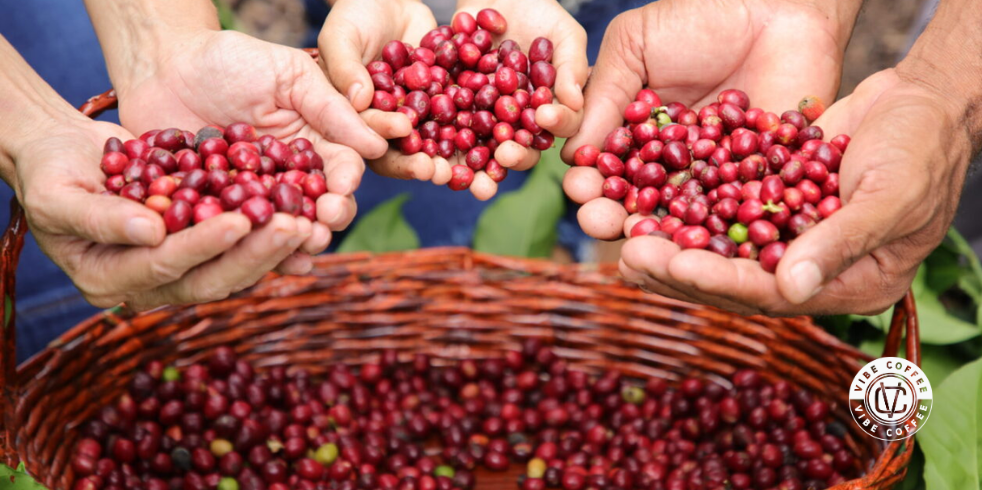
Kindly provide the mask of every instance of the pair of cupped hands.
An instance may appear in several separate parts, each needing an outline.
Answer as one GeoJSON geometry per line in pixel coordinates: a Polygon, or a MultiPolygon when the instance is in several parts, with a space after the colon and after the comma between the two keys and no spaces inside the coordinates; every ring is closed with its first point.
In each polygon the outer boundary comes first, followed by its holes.
{"type": "MultiPolygon", "coordinates": [[[[344,229],[356,215],[355,193],[366,163],[379,175],[447,183],[452,162],[419,154],[404,157],[385,140],[406,135],[413,129],[404,115],[370,110],[373,86],[364,64],[377,58],[384,44],[395,39],[415,44],[437,24],[427,6],[413,0],[338,0],[319,37],[320,64],[301,51],[227,31],[186,32],[140,62],[141,75],[116,85],[123,127],[66,115],[37,139],[15,148],[16,188],[39,246],[68,273],[91,304],[104,307],[124,302],[137,309],[221,299],[253,284],[270,270],[301,275],[311,269],[311,256],[327,249],[333,231],[344,229]],[[324,158],[329,193],[317,200],[317,221],[277,214],[267,226],[251,232],[246,217],[229,212],[167,237],[161,217],[140,204],[101,194],[103,178],[98,167],[103,142],[112,135],[125,140],[150,129],[173,127],[194,130],[207,124],[226,124],[242,120],[279,139],[308,138],[324,158]]],[[[737,312],[782,315],[881,311],[902,295],[912,281],[918,264],[940,240],[953,216],[958,197],[933,191],[959,186],[962,175],[949,169],[970,150],[947,141],[956,112],[939,92],[916,82],[903,65],[868,78],[853,94],[829,108],[818,123],[829,136],[845,132],[853,137],[841,169],[842,210],[790,245],[775,275],[765,273],[755,261],[724,258],[702,250],[681,251],[672,242],[653,237],[632,238],[622,249],[622,275],[647,290],[680,299],[719,306],[737,312]]],[[[592,76],[586,57],[586,33],[557,2],[544,0],[461,0],[459,9],[474,14],[483,7],[497,8],[509,21],[507,36],[526,48],[535,37],[545,36],[555,43],[556,103],[538,108],[535,122],[560,137],[570,137],[562,154],[567,160],[581,144],[601,144],[606,134],[620,124],[622,111],[640,89],[648,85],[664,99],[696,107],[711,103],[720,90],[738,87],[749,94],[754,105],[780,114],[808,94],[832,101],[836,93],[846,41],[826,15],[793,2],[718,0],[710,10],[701,1],[663,0],[618,16],[608,28],[592,76]]],[[[637,219],[600,195],[601,175],[593,168],[571,168],[563,184],[569,196],[582,205],[579,221],[588,234],[605,239],[616,238],[637,219]]],[[[507,168],[528,169],[539,160],[538,152],[507,142],[494,155],[507,168]]],[[[485,200],[496,192],[495,182],[475,179],[471,192],[485,200]]]]}

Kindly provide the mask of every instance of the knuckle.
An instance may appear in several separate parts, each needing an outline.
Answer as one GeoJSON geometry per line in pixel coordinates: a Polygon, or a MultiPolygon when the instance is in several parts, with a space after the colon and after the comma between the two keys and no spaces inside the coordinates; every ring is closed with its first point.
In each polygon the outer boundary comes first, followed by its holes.
{"type": "Polygon", "coordinates": [[[161,284],[165,284],[173,282],[181,278],[182,274],[179,270],[172,265],[164,261],[158,259],[154,259],[149,262],[150,272],[154,283],[161,284]]]}
{"type": "Polygon", "coordinates": [[[98,308],[110,308],[123,302],[125,299],[117,295],[100,293],[94,293],[82,291],[83,298],[92,305],[98,308]]]}
{"type": "Polygon", "coordinates": [[[48,200],[42,191],[33,188],[29,188],[24,190],[21,200],[24,209],[29,222],[34,226],[42,229],[46,229],[51,227],[56,218],[47,204],[48,200]]]}
{"type": "Polygon", "coordinates": [[[198,303],[204,303],[218,301],[228,298],[232,292],[232,288],[227,285],[216,282],[207,283],[195,291],[193,302],[198,303]]]}

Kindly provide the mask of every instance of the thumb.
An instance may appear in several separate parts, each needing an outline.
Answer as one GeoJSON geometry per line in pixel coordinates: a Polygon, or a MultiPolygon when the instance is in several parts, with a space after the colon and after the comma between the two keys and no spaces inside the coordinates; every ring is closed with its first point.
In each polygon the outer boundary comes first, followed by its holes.
{"type": "Polygon", "coordinates": [[[642,30],[641,19],[637,11],[630,11],[620,15],[612,21],[605,35],[601,50],[585,91],[584,118],[578,134],[574,136],[564,148],[562,155],[565,161],[570,161],[576,149],[587,144],[600,146],[609,132],[622,124],[622,111],[633,101],[635,96],[643,87],[643,77],[646,72],[642,54],[637,52],[638,44],[629,41],[631,36],[642,30]]]}
{"type": "Polygon", "coordinates": [[[841,191],[843,207],[792,242],[775,272],[780,293],[791,303],[801,304],[816,294],[829,282],[854,263],[879,248],[929,225],[930,211],[924,203],[930,201],[930,167],[934,162],[930,154],[934,142],[909,137],[926,119],[921,113],[895,110],[906,108],[887,103],[884,107],[874,107],[862,122],[841,162],[841,191]]]}
{"type": "Polygon", "coordinates": [[[144,246],[157,246],[164,240],[166,233],[163,221],[159,214],[140,204],[125,198],[91,193],[81,190],[73,190],[65,192],[52,192],[47,196],[41,209],[30,209],[29,200],[27,207],[37,226],[50,233],[64,235],[77,236],[96,243],[144,246]]]}
{"type": "MultiPolygon", "coordinates": [[[[332,142],[343,144],[357,150],[364,158],[379,158],[388,148],[388,142],[371,129],[346,99],[340,95],[319,70],[310,64],[295,81],[290,96],[295,98],[293,103],[301,117],[316,131],[332,142]]],[[[305,63],[310,63],[309,58],[305,63]]]]}
{"type": "Polygon", "coordinates": [[[374,90],[374,86],[369,73],[362,61],[362,50],[357,41],[358,33],[352,30],[349,24],[326,26],[319,42],[320,54],[320,63],[325,70],[329,79],[336,89],[349,100],[356,111],[363,112],[371,106],[374,90]]]}

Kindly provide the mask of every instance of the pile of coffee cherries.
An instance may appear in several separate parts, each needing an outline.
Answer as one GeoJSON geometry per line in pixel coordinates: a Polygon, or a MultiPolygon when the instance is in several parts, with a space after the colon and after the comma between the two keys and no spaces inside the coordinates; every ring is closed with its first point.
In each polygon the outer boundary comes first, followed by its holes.
{"type": "Polygon", "coordinates": [[[256,228],[268,223],[275,211],[316,220],[316,199],[327,192],[323,160],[314,150],[310,140],[298,138],[286,143],[268,135],[259,137],[254,127],[244,123],[235,123],[223,128],[208,125],[195,134],[177,129],[152,130],[135,139],[124,142],[114,137],[106,141],[100,167],[106,176],[106,193],[117,195],[142,203],[162,215],[168,233],[175,233],[224,212],[242,212],[256,228]]]}
{"type": "Polygon", "coordinates": [[[684,248],[707,249],[728,257],[739,257],[759,260],[764,270],[774,272],[790,241],[840,209],[838,167],[851,138],[841,134],[824,143],[822,128],[808,124],[825,110],[814,96],[804,99],[797,110],[790,110],[780,115],[751,107],[748,95],[739,90],[725,90],[718,95],[717,101],[697,111],[675,101],[664,106],[656,92],[644,88],[624,111],[625,125],[608,134],[602,150],[589,144],[575,150],[573,165],[596,167],[605,178],[602,191],[605,197],[622,202],[628,213],[645,216],[630,231],[631,236],[655,235],[670,239],[684,248]]]}
{"type": "Polygon", "coordinates": [[[557,69],[552,65],[553,43],[542,37],[533,40],[526,55],[515,41],[505,40],[494,48],[492,36],[505,34],[507,22],[500,13],[492,9],[483,9],[476,18],[465,12],[457,13],[450,26],[442,26],[427,33],[416,48],[407,43],[392,41],[383,47],[380,60],[367,64],[375,89],[372,107],[387,112],[400,112],[408,117],[414,129],[412,133],[396,142],[403,154],[410,155],[420,152],[449,159],[459,152],[464,163],[454,165],[449,187],[457,191],[469,188],[476,172],[484,172],[496,182],[502,182],[508,171],[493,158],[496,147],[509,140],[542,151],[554,146],[554,136],[535,123],[535,109],[552,101],[557,69]]]}
{"type": "Polygon", "coordinates": [[[421,353],[410,358],[388,351],[356,370],[343,364],[324,366],[323,376],[281,366],[258,372],[228,348],[217,348],[206,362],[180,369],[153,362],[134,375],[129,391],[87,423],[71,457],[77,490],[118,489],[175,490],[321,490],[472,490],[482,473],[521,468],[518,489],[606,490],[757,489],[821,489],[857,475],[861,464],[844,443],[845,427],[831,418],[827,402],[785,382],[768,383],[755,371],[736,372],[731,387],[691,378],[671,387],[664,379],[635,380],[610,370],[592,375],[574,368],[537,339],[529,339],[520,351],[509,351],[502,357],[437,364],[421,353]]]}

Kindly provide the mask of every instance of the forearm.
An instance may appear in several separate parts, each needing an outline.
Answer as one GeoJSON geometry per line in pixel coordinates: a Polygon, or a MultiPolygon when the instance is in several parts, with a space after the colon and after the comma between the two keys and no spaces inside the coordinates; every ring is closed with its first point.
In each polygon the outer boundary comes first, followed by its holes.
{"type": "Polygon", "coordinates": [[[70,124],[74,119],[81,120],[85,119],[66,102],[42,79],[34,71],[7,41],[0,35],[0,177],[13,187],[15,178],[14,165],[20,148],[27,142],[43,136],[53,124],[70,124]]]}
{"type": "Polygon", "coordinates": [[[219,30],[220,26],[216,10],[211,0],[85,0],[86,6],[105,55],[108,71],[114,87],[122,90],[159,69],[158,61],[166,57],[166,49],[184,34],[202,30],[219,30]]]}
{"type": "Polygon", "coordinates": [[[902,63],[898,67],[898,72],[903,78],[926,85],[937,93],[965,130],[972,145],[972,154],[982,150],[982,60],[982,32],[979,28],[982,23],[982,5],[974,0],[942,0],[934,17],[902,63]]]}

